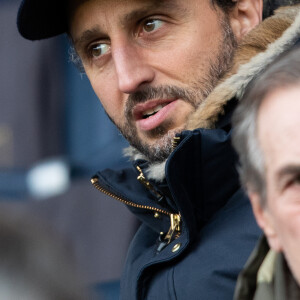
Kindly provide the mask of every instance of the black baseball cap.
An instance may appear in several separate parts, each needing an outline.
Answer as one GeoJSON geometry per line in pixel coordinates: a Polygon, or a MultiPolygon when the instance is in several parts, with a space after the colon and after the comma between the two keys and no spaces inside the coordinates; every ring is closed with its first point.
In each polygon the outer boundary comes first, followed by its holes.
{"type": "Polygon", "coordinates": [[[17,18],[17,23],[18,29],[21,35],[25,38],[31,40],[38,40],[53,37],[60,34],[66,32],[68,27],[67,22],[66,4],[66,0],[23,0],[20,6],[17,18]]]}

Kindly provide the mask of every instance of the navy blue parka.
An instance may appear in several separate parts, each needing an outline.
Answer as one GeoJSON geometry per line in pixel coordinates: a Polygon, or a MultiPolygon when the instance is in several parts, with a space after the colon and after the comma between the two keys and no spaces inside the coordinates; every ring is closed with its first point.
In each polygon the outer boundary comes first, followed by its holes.
{"type": "MultiPolygon", "coordinates": [[[[162,200],[137,181],[140,172],[135,168],[115,172],[108,170],[98,174],[95,178],[98,188],[102,188],[122,200],[130,202],[145,208],[129,206],[132,211],[143,223],[131,244],[122,278],[121,293],[121,299],[200,299],[213,300],[218,299],[227,300],[232,299],[237,276],[254,247],[260,233],[254,219],[249,201],[240,187],[236,166],[236,155],[232,148],[230,140],[231,134],[230,118],[234,105],[230,105],[229,110],[223,118],[217,129],[200,129],[182,132],[180,136],[180,142],[169,158],[166,164],[166,180],[162,183],[151,182],[152,187],[162,195],[162,200]],[[166,246],[160,234],[168,232],[170,225],[170,217],[159,210],[176,214],[180,212],[181,220],[180,236],[174,239],[166,246]],[[158,210],[152,210],[146,207],[151,207],[158,210]]],[[[143,170],[147,167],[147,162],[140,160],[134,162],[143,170]]]]}

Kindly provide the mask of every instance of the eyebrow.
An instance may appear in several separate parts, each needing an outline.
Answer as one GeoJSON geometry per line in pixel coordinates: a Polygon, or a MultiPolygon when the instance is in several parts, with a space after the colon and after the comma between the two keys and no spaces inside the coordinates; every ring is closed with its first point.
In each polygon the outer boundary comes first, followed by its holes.
{"type": "Polygon", "coordinates": [[[178,9],[178,4],[176,0],[171,1],[169,0],[157,0],[147,6],[145,6],[139,9],[134,10],[123,17],[122,16],[121,25],[125,25],[133,20],[137,20],[144,17],[150,12],[161,9],[168,10],[166,11],[171,12],[173,10],[178,9]]]}
{"type": "Polygon", "coordinates": [[[278,180],[279,179],[283,177],[298,174],[300,174],[300,165],[296,164],[290,164],[280,169],[277,175],[278,180]]]}
{"type": "MultiPolygon", "coordinates": [[[[126,26],[129,23],[142,18],[151,12],[158,10],[163,9],[169,12],[171,12],[179,8],[178,2],[175,0],[155,0],[154,2],[147,6],[140,8],[136,9],[125,15],[121,17],[120,23],[122,26],[126,26]]],[[[80,50],[83,45],[93,39],[101,35],[106,35],[102,31],[99,26],[95,26],[95,27],[84,31],[80,36],[80,37],[72,41],[76,50],[80,50]]],[[[180,13],[182,14],[186,10],[181,9],[180,13]]]]}
{"type": "Polygon", "coordinates": [[[81,46],[95,38],[101,34],[101,31],[99,27],[97,25],[96,27],[86,30],[82,33],[78,39],[73,40],[73,44],[76,50],[80,50],[81,48],[81,46]]]}

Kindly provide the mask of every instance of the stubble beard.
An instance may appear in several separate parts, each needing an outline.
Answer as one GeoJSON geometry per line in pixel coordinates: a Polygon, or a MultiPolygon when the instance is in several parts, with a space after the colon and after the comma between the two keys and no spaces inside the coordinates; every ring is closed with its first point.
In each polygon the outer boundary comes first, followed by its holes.
{"type": "MultiPolygon", "coordinates": [[[[172,141],[175,135],[185,129],[185,125],[180,128],[168,130],[173,127],[173,121],[168,121],[164,122],[159,126],[147,133],[148,137],[155,139],[154,143],[150,144],[139,138],[136,126],[132,114],[133,108],[136,104],[145,102],[151,99],[180,99],[188,103],[193,107],[193,112],[204,101],[230,67],[232,62],[233,54],[237,46],[236,40],[229,23],[225,16],[221,22],[221,27],[223,31],[223,38],[218,48],[218,54],[215,61],[211,61],[208,76],[204,79],[196,81],[190,88],[185,89],[175,86],[162,86],[156,87],[146,86],[143,90],[130,94],[127,100],[125,111],[125,123],[121,126],[115,124],[128,142],[145,156],[152,162],[160,162],[165,160],[173,150],[172,145],[172,141]]],[[[185,124],[189,116],[188,114],[184,123],[185,124]]]]}

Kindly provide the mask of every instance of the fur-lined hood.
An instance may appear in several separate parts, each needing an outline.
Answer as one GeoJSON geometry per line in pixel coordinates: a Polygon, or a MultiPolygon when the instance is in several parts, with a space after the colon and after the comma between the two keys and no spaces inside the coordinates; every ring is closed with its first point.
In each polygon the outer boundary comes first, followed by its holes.
{"type": "MultiPolygon", "coordinates": [[[[231,99],[235,98],[239,100],[241,99],[249,82],[286,50],[290,48],[300,37],[300,4],[291,6],[283,7],[276,10],[274,15],[266,19],[245,36],[242,43],[238,47],[233,60],[233,64],[231,68],[225,75],[222,80],[205,100],[201,103],[197,109],[190,117],[187,124],[187,130],[193,130],[198,128],[209,129],[214,128],[220,116],[224,113],[224,109],[226,105],[231,99]]],[[[158,181],[162,181],[164,177],[165,162],[157,164],[152,164],[146,172],[149,179],[154,179],[158,181]]],[[[148,160],[132,146],[124,150],[124,154],[132,160],[143,159],[148,160]]]]}

